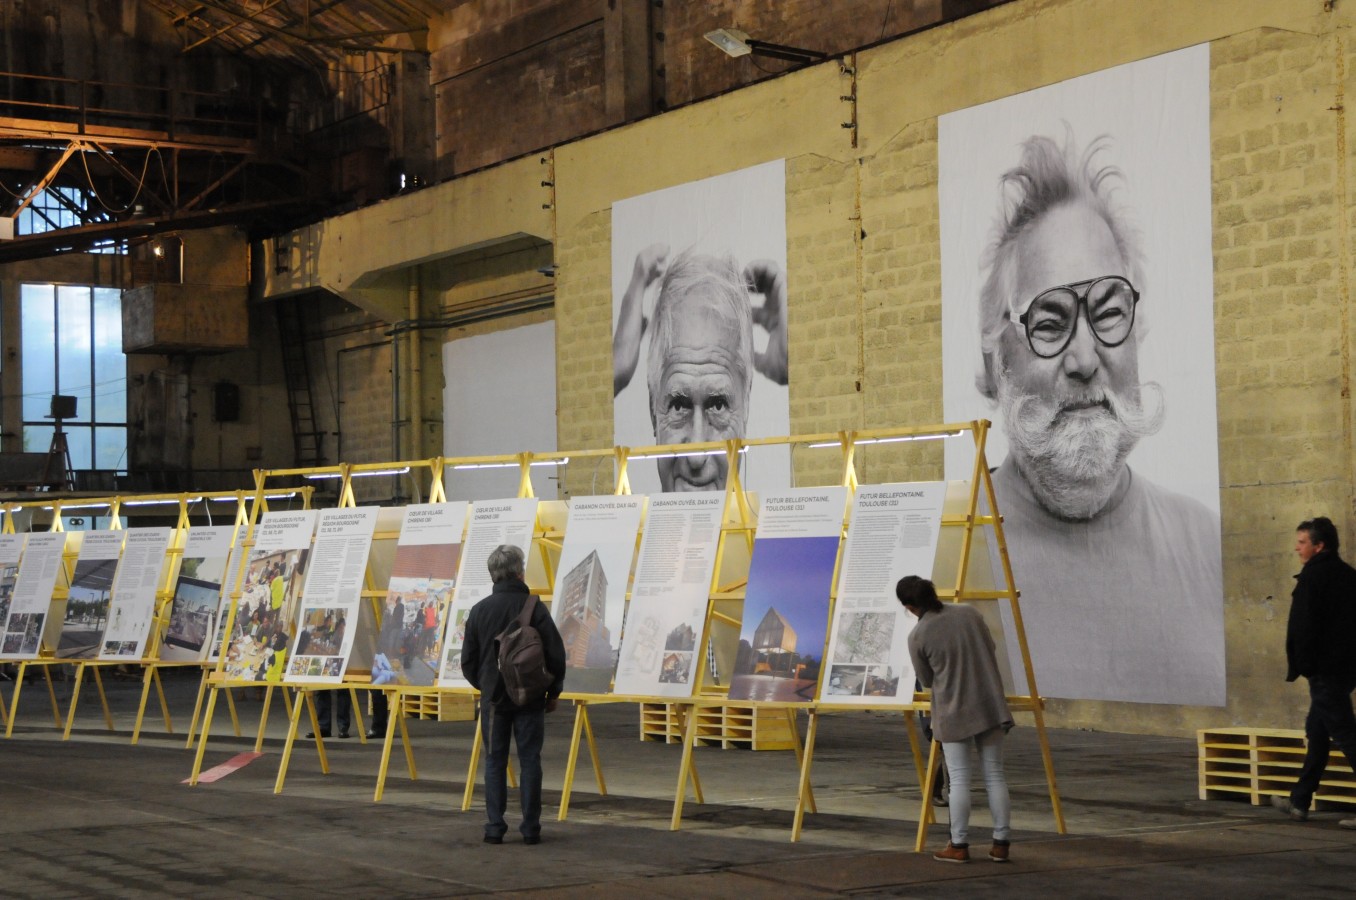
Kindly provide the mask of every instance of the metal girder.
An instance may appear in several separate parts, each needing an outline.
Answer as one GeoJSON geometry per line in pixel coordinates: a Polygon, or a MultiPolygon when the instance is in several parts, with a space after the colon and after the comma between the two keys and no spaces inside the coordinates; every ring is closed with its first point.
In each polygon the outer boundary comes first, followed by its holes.
{"type": "Polygon", "coordinates": [[[239,21],[223,27],[179,50],[181,54],[187,53],[197,47],[214,40],[229,31],[252,19],[256,16],[274,7],[284,0],[272,0],[239,21]]]}
{"type": "Polygon", "coordinates": [[[57,161],[48,169],[47,173],[31,185],[28,193],[21,198],[18,206],[12,211],[11,216],[18,216],[39,195],[49,186],[59,173],[61,169],[73,154],[83,146],[79,142],[71,142],[62,153],[57,161]]]}
{"type": "Polygon", "coordinates": [[[308,209],[305,201],[286,200],[255,203],[237,204],[233,206],[158,217],[140,217],[114,222],[103,222],[35,234],[0,242],[0,264],[82,250],[99,243],[112,240],[135,240],[147,238],[160,233],[229,224],[247,225],[263,221],[276,221],[279,217],[299,215],[308,209]]]}
{"type": "Polygon", "coordinates": [[[28,141],[63,141],[75,139],[86,139],[125,146],[172,148],[252,155],[258,152],[259,144],[255,140],[207,135],[176,136],[172,138],[164,132],[147,130],[9,117],[0,117],[0,141],[7,138],[28,141]]]}
{"type": "Polygon", "coordinates": [[[412,16],[399,12],[400,7],[371,2],[368,9],[354,13],[352,7],[361,5],[347,0],[307,3],[300,15],[284,0],[273,0],[256,9],[247,9],[227,0],[200,0],[190,6],[172,1],[155,3],[163,10],[173,25],[191,28],[203,36],[188,43],[180,52],[185,53],[216,39],[239,50],[249,50],[272,38],[305,50],[320,51],[366,51],[383,53],[426,52],[423,48],[414,50],[364,43],[373,38],[429,32],[429,14],[416,10],[412,16]],[[316,21],[327,14],[331,28],[316,28],[316,21]],[[242,39],[226,41],[228,36],[242,39]],[[299,21],[303,27],[293,27],[299,21]]]}

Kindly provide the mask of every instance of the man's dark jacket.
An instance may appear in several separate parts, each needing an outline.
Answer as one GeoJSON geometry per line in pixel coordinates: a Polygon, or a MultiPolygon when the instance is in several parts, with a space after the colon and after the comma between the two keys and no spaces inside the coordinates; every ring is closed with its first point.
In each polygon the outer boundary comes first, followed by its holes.
{"type": "Polygon", "coordinates": [[[1336,680],[1343,684],[1356,684],[1356,571],[1335,553],[1324,550],[1311,558],[1296,577],[1287,629],[1286,646],[1288,668],[1287,681],[1316,675],[1336,680]]]}
{"type": "Polygon", "coordinates": [[[547,698],[557,698],[563,689],[566,666],[566,654],[562,639],[546,607],[538,602],[530,622],[540,633],[547,669],[554,677],[544,696],[523,706],[513,706],[503,691],[498,667],[496,638],[521,612],[531,592],[522,581],[514,579],[495,583],[492,593],[474,605],[467,620],[461,663],[463,676],[481,692],[482,697],[498,707],[517,710],[544,709],[547,698]]]}

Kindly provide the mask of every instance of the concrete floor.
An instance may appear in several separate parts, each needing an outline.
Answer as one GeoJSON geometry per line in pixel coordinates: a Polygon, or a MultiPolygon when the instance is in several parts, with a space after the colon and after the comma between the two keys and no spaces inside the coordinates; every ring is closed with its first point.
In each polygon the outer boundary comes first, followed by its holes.
{"type": "MultiPolygon", "coordinates": [[[[792,752],[701,749],[696,753],[706,804],[688,799],[681,831],[668,830],[681,747],[639,741],[638,708],[626,703],[591,708],[608,790],[600,797],[587,764],[580,767],[566,822],[556,821],[573,714],[563,708],[548,721],[543,844],[527,848],[512,830],[502,847],[481,843],[482,806],[459,811],[474,725],[466,723],[409,722],[420,778],[411,782],[397,757],[382,803],[372,801],[381,747],[354,739],[326,741],[332,772],[322,776],[313,745],[298,745],[282,795],[273,794],[286,724],[275,708],[264,755],[215,783],[187,786],[193,759],[182,738],[197,684],[196,673],[165,675],[178,737],[168,736],[153,717],[138,746],[129,743],[141,682],[104,676],[116,730],[105,730],[93,688],[84,688],[72,738],[62,742],[40,683],[25,687],[13,737],[0,743],[0,888],[5,897],[316,897],[329,895],[433,898],[502,893],[547,897],[826,897],[1137,897],[1351,897],[1356,889],[1356,833],[1337,828],[1344,811],[1319,812],[1305,825],[1243,802],[1197,801],[1195,747],[1192,740],[1055,730],[1050,735],[1069,834],[1056,835],[1033,728],[1019,726],[1009,738],[1007,769],[1014,810],[1013,863],[1002,867],[986,860],[988,815],[978,792],[971,838],[982,853],[970,865],[948,865],[912,851],[920,797],[900,716],[857,711],[826,716],[820,727],[813,778],[819,813],[807,816],[801,842],[789,841],[797,775],[792,752]]],[[[254,743],[230,735],[228,718],[217,718],[204,767],[222,764],[254,743]]],[[[260,703],[240,701],[246,732],[257,725],[260,703]]],[[[930,828],[930,849],[946,842],[945,824],[930,828]]],[[[56,685],[63,712],[69,702],[69,681],[56,685]]]]}

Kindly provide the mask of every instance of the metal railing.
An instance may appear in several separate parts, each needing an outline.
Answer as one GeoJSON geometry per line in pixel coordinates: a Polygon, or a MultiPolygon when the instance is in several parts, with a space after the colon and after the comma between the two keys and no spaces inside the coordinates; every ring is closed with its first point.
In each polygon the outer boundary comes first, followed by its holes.
{"type": "Polygon", "coordinates": [[[106,81],[83,80],[0,71],[0,118],[52,121],[76,126],[76,134],[86,134],[113,127],[166,134],[172,141],[178,136],[217,136],[243,140],[260,139],[269,124],[281,125],[285,112],[266,109],[262,101],[220,92],[208,92],[106,81]]]}

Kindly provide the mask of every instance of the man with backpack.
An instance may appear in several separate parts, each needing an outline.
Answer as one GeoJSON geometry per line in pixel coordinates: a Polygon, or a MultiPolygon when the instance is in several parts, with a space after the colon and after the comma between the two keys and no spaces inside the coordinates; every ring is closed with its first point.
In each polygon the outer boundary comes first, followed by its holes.
{"type": "Polygon", "coordinates": [[[520,547],[500,544],[488,557],[487,564],[494,586],[491,594],[474,605],[467,620],[461,662],[463,675],[481,693],[481,729],[486,753],[485,786],[487,822],[483,842],[500,845],[508,828],[504,818],[507,802],[507,770],[510,736],[517,745],[522,813],[520,829],[525,844],[540,844],[542,770],[540,756],[544,738],[544,713],[553,712],[564,684],[566,657],[564,644],[549,613],[524,582],[525,558],[520,547]]]}

